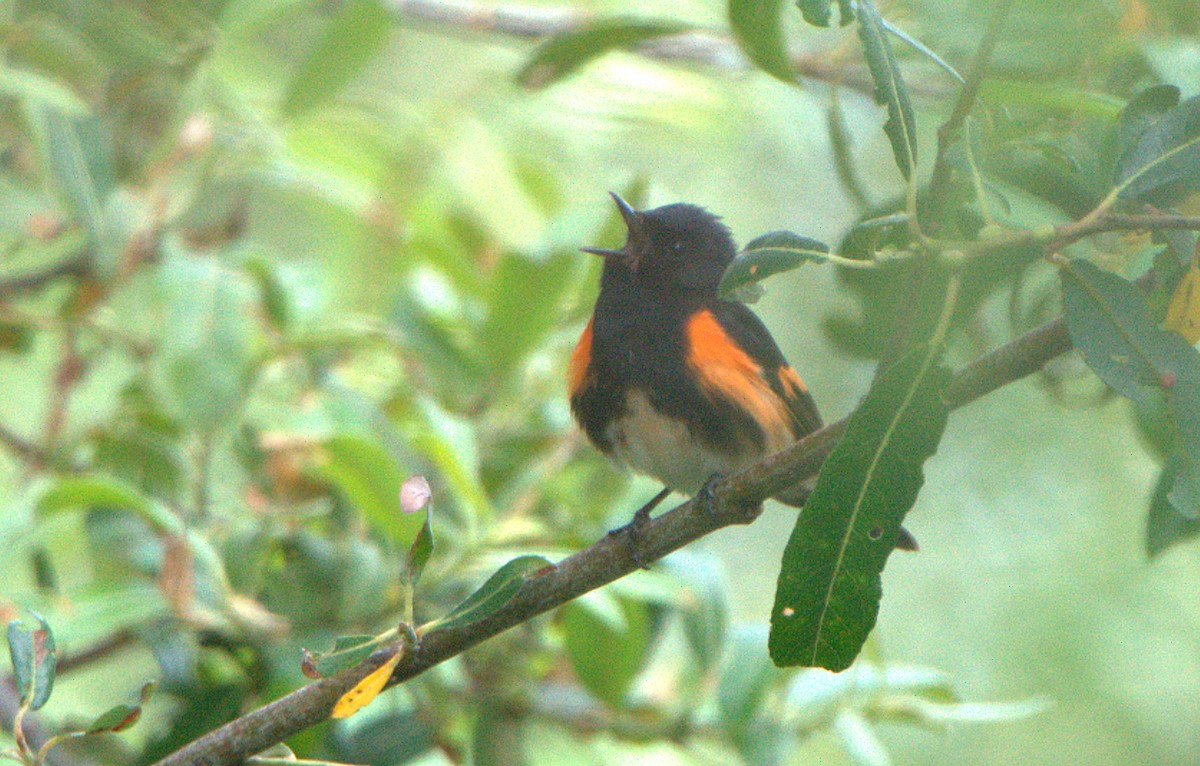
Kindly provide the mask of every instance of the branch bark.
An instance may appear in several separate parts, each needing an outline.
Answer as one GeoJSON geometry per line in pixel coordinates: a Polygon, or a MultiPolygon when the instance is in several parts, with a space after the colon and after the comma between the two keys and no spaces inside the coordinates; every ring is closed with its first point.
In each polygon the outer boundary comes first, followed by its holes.
{"type": "MultiPolygon", "coordinates": [[[[827,426],[759,464],[713,484],[711,503],[700,504],[693,498],[649,521],[639,534],[638,551],[641,561],[652,562],[722,527],[754,521],[764,499],[815,475],[845,431],[846,418],[827,426]]],[[[416,650],[399,662],[388,686],[402,682],[498,634],[624,576],[637,568],[626,535],[607,536],[551,568],[529,575],[508,604],[477,622],[454,629],[434,630],[425,636],[416,650]]],[[[210,733],[158,762],[157,766],[182,766],[199,763],[214,766],[233,764],[328,718],[335,701],[383,662],[386,652],[379,652],[360,666],[308,685],[210,733]]],[[[1072,347],[1062,320],[1057,320],[1032,331],[975,360],[957,373],[946,395],[953,408],[961,407],[1005,384],[1027,376],[1072,347]]]]}

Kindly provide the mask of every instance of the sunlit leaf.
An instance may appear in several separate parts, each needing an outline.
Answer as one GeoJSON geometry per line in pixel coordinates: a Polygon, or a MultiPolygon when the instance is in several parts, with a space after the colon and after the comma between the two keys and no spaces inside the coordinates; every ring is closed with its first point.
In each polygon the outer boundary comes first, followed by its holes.
{"type": "Polygon", "coordinates": [[[330,715],[335,719],[347,718],[357,712],[371,702],[385,687],[393,671],[405,654],[399,646],[393,656],[382,665],[364,678],[337,701],[330,715]]]}
{"type": "Polygon", "coordinates": [[[915,501],[923,480],[923,462],[937,450],[949,410],[942,396],[950,373],[938,363],[936,350],[921,345],[908,353],[879,376],[849,422],[846,433],[826,462],[785,549],[773,610],[770,643],[771,658],[780,666],[805,665],[840,671],[851,665],[875,623],[881,595],[881,572],[899,537],[901,520],[915,501]]]}
{"type": "Polygon", "coordinates": [[[728,7],[730,25],[738,44],[755,65],[778,79],[791,83],[795,81],[795,74],[788,58],[787,47],[782,26],[783,0],[730,0],[728,7]]]}
{"type": "Polygon", "coordinates": [[[905,179],[909,179],[917,161],[917,140],[915,116],[907,89],[904,83],[888,37],[884,29],[882,19],[871,0],[858,0],[855,7],[859,28],[858,32],[874,85],[874,95],[876,102],[887,105],[888,119],[884,125],[884,130],[891,144],[897,165],[905,179]]]}
{"type": "Polygon", "coordinates": [[[591,611],[586,600],[573,601],[561,608],[559,615],[564,631],[565,646],[576,675],[584,686],[599,699],[613,707],[620,707],[632,682],[644,664],[652,636],[650,615],[646,604],[626,598],[616,598],[622,620],[618,626],[591,611]]]}
{"type": "Polygon", "coordinates": [[[322,36],[293,75],[283,102],[283,114],[290,119],[295,119],[332,101],[383,49],[392,27],[393,19],[380,0],[352,0],[343,5],[329,23],[322,36]]]}
{"type": "Polygon", "coordinates": [[[536,50],[517,75],[518,83],[528,88],[543,88],[566,77],[593,60],[613,50],[626,49],[646,41],[687,31],[688,26],[677,22],[634,19],[609,18],[591,22],[549,39],[536,50]]]}

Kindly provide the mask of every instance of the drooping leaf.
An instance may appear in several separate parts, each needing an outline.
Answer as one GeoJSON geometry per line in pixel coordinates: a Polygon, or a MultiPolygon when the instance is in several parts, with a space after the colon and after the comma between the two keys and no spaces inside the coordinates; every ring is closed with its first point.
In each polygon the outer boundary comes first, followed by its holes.
{"type": "Polygon", "coordinates": [[[517,75],[517,82],[526,88],[539,89],[559,81],[595,59],[614,50],[626,49],[656,38],[679,34],[688,30],[688,26],[678,22],[615,18],[595,21],[551,38],[536,50],[517,75]]]}
{"type": "Polygon", "coordinates": [[[908,91],[904,83],[881,17],[871,0],[858,0],[855,7],[859,28],[858,32],[864,48],[865,57],[873,80],[875,101],[888,107],[888,119],[884,125],[884,130],[891,144],[897,165],[905,179],[910,179],[917,160],[917,144],[916,121],[908,91]]]}
{"type": "Polygon", "coordinates": [[[950,375],[938,362],[938,351],[921,345],[905,355],[879,376],[848,424],[846,435],[830,455],[785,548],[773,612],[769,647],[773,661],[779,666],[816,666],[840,672],[853,662],[875,623],[881,594],[881,572],[897,541],[903,517],[915,501],[923,479],[923,462],[937,450],[949,410],[941,395],[950,375]]]}
{"type": "Polygon", "coordinates": [[[444,617],[426,626],[426,630],[435,630],[456,629],[483,619],[505,605],[516,593],[524,582],[527,575],[554,566],[544,557],[533,555],[524,555],[512,559],[491,575],[485,583],[444,617]]]}
{"type": "Polygon", "coordinates": [[[36,509],[39,514],[50,515],[71,510],[87,510],[93,508],[102,508],[128,511],[139,517],[159,534],[180,535],[185,531],[180,519],[164,505],[149,498],[133,487],[116,478],[100,474],[91,474],[59,478],[44,491],[37,501],[36,509]]]}
{"type": "Polygon", "coordinates": [[[360,710],[372,701],[383,690],[393,671],[404,655],[403,647],[397,647],[395,653],[383,664],[364,678],[338,699],[330,715],[335,719],[347,718],[360,710]]]}
{"type": "Polygon", "coordinates": [[[378,0],[351,0],[342,6],[292,77],[285,95],[282,109],[284,116],[293,120],[332,101],[354,78],[358,76],[383,48],[387,41],[393,22],[392,18],[384,4],[378,0]]]}
{"type": "Polygon", "coordinates": [[[608,619],[591,608],[592,594],[563,606],[559,613],[564,631],[565,647],[577,677],[592,694],[610,706],[620,708],[632,682],[643,666],[652,637],[651,617],[647,603],[613,595],[620,620],[608,619]]]}
{"type": "Polygon", "coordinates": [[[1161,329],[1150,317],[1145,300],[1131,283],[1084,260],[1074,259],[1061,269],[1064,315],[1072,340],[1087,364],[1106,384],[1122,395],[1144,405],[1151,405],[1156,397],[1164,397],[1176,429],[1176,445],[1181,461],[1175,483],[1167,497],[1179,513],[1195,518],[1200,507],[1200,353],[1177,333],[1161,329]]]}
{"type": "Polygon", "coordinates": [[[782,25],[783,0],[730,0],[728,7],[730,27],[738,44],[754,64],[766,72],[787,83],[795,83],[795,74],[788,57],[786,43],[782,25]]]}
{"type": "Polygon", "coordinates": [[[139,695],[139,702],[134,705],[122,704],[114,706],[93,720],[86,730],[86,734],[114,733],[122,731],[132,726],[139,720],[143,707],[150,699],[157,685],[153,680],[143,685],[139,695]]]}
{"type": "Polygon", "coordinates": [[[1155,557],[1169,547],[1200,535],[1200,517],[1186,515],[1177,510],[1167,496],[1175,484],[1182,462],[1182,455],[1177,452],[1167,458],[1161,472],[1150,503],[1147,518],[1145,543],[1148,557],[1155,557]]]}
{"type": "Polygon", "coordinates": [[[786,231],[776,231],[761,236],[748,243],[742,253],[730,264],[722,278],[719,288],[722,294],[728,294],[732,291],[758,282],[770,276],[797,268],[806,263],[828,261],[829,246],[817,240],[786,231]]]}
{"type": "Polygon", "coordinates": [[[57,655],[53,633],[44,619],[38,615],[33,614],[40,626],[28,631],[24,630],[20,621],[11,621],[7,627],[7,638],[12,666],[21,705],[30,710],[37,710],[43,706],[50,696],[56,676],[57,655]]]}
{"type": "MultiPolygon", "coordinates": [[[[1131,203],[1148,203],[1160,207],[1168,207],[1189,195],[1200,192],[1200,96],[1193,96],[1160,115],[1117,160],[1114,182],[1119,189],[1119,199],[1131,203]]],[[[1154,106],[1161,106],[1170,96],[1164,91],[1153,98],[1154,106]]],[[[1138,125],[1153,118],[1154,113],[1148,110],[1138,125]]]]}

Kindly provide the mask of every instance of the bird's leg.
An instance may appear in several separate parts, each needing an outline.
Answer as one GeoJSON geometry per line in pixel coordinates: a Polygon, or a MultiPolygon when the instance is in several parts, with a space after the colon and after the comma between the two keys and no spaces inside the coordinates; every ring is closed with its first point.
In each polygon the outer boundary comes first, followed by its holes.
{"type": "Polygon", "coordinates": [[[638,543],[642,527],[649,521],[651,512],[673,491],[665,486],[662,490],[636,511],[630,522],[609,532],[609,537],[627,533],[631,548],[632,558],[639,568],[645,569],[649,568],[641,561],[638,549],[638,543]]]}

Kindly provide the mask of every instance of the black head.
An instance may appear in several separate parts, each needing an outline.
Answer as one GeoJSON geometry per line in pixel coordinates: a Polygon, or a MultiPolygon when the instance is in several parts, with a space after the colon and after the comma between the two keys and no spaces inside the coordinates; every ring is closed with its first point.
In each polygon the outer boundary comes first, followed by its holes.
{"type": "Polygon", "coordinates": [[[736,246],[729,231],[716,216],[697,206],[688,204],[673,204],[646,211],[636,211],[617,194],[611,193],[628,227],[627,241],[621,250],[583,248],[584,251],[604,256],[610,264],[616,262],[629,268],[637,278],[653,286],[700,292],[715,292],[725,270],[736,254],[736,246]]]}

